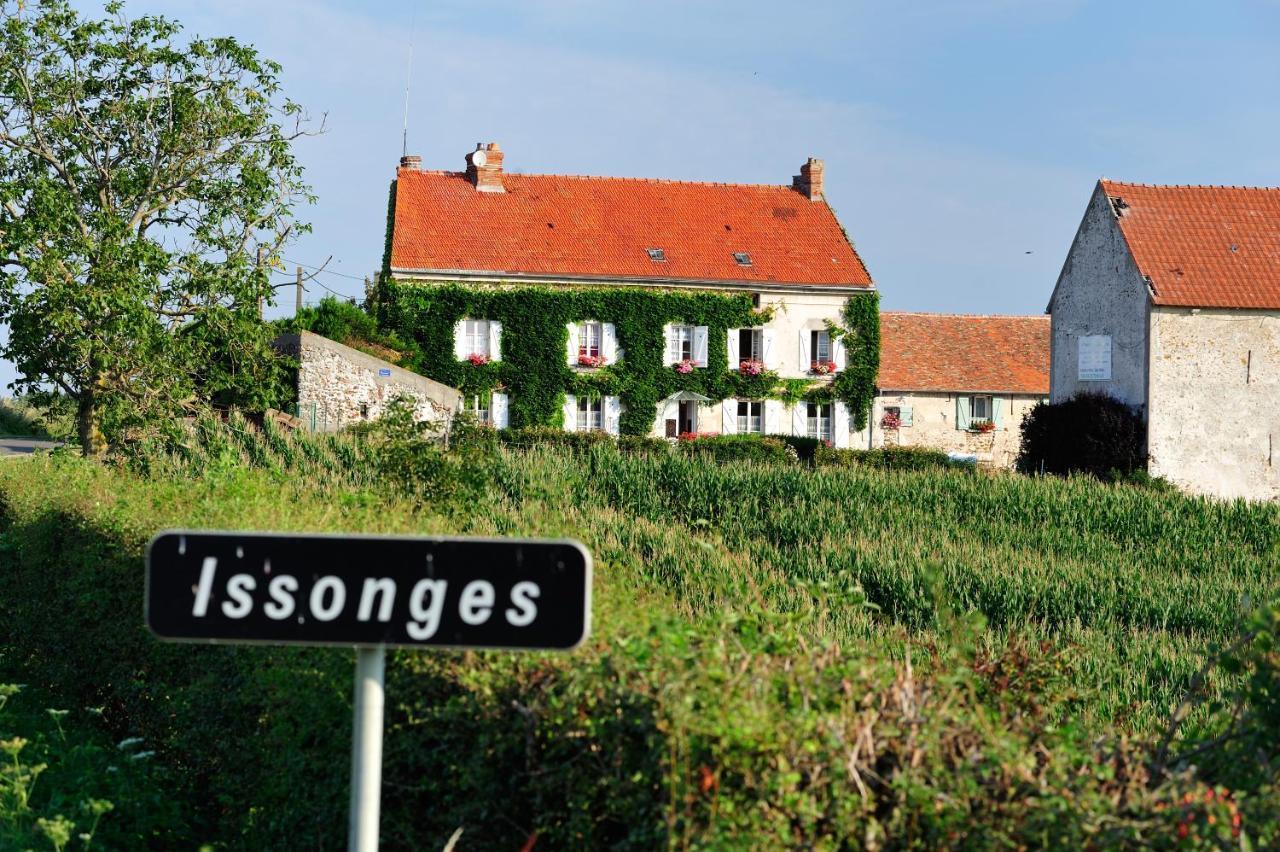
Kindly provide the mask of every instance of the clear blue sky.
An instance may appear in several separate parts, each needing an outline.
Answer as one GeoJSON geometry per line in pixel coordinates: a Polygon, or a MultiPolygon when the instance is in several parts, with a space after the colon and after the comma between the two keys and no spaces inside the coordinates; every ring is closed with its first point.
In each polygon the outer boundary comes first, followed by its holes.
{"type": "MultiPolygon", "coordinates": [[[[500,141],[509,170],[786,184],[808,155],[827,160],[827,195],[871,270],[887,308],[955,312],[1039,313],[1043,310],[1094,181],[1100,176],[1155,183],[1280,184],[1280,2],[937,0],[781,3],[764,0],[517,0],[351,3],[293,0],[133,2],[127,13],[163,12],[203,35],[234,34],[283,64],[285,91],[317,116],[327,113],[327,132],[297,148],[320,201],[306,213],[315,230],[286,255],[309,265],[334,256],[329,269],[358,278],[378,268],[383,246],[387,189],[400,153],[404,84],[411,37],[414,45],[408,148],[430,168],[457,169],[476,141],[500,141]]],[[[359,295],[360,281],[326,274],[320,281],[341,294],[359,295]]],[[[0,365],[0,383],[13,378],[8,365],[0,365]]]]}

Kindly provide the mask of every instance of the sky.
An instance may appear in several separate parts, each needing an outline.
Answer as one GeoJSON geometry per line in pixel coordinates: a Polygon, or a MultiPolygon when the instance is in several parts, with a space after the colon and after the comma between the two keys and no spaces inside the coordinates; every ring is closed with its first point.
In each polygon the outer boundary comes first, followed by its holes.
{"type": "MultiPolygon", "coordinates": [[[[408,79],[408,149],[432,169],[459,169],[477,141],[499,141],[511,171],[786,184],[809,155],[826,160],[826,195],[870,270],[886,309],[976,313],[1041,313],[1045,306],[1096,178],[1155,183],[1280,185],[1280,50],[1280,1],[895,0],[787,3],[750,0],[515,0],[355,3],[320,0],[131,0],[126,14],[164,14],[200,36],[233,35],[283,65],[283,91],[325,127],[323,134],[298,141],[296,150],[319,201],[301,215],[314,229],[284,254],[291,263],[329,267],[309,284],[308,302],[330,291],[355,297],[382,260],[388,188],[400,154],[408,79]]],[[[0,386],[13,380],[13,368],[0,362],[0,386]]],[[[77,1],[84,13],[101,14],[101,3],[77,1]]],[[[292,312],[291,293],[271,316],[292,312]]]]}

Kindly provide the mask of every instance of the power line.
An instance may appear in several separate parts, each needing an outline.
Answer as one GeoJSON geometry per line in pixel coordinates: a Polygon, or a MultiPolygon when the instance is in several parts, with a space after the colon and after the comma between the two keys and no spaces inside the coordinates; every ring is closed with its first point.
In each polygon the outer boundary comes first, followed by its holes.
{"type": "Polygon", "coordinates": [[[298,262],[285,258],[281,258],[287,263],[291,264],[315,271],[363,282],[365,279],[361,276],[350,275],[325,268],[298,262]]]}

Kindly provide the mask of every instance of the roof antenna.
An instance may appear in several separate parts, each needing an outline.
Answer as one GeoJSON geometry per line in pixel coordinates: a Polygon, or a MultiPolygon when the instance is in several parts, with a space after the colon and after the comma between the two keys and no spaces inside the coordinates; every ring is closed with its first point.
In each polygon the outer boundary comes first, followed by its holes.
{"type": "Polygon", "coordinates": [[[404,115],[402,137],[402,157],[407,155],[407,133],[409,113],[409,103],[414,45],[414,37],[416,30],[416,8],[412,20],[411,26],[405,90],[404,115]]]}

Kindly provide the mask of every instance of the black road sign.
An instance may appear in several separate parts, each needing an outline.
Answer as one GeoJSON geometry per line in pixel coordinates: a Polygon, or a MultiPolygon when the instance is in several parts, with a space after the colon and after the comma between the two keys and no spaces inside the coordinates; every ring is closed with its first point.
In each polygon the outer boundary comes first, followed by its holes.
{"type": "Polygon", "coordinates": [[[585,640],[590,624],[591,557],[582,544],[568,540],[481,539],[168,531],[153,538],[147,553],[146,621],[153,633],[166,640],[246,643],[570,650],[585,640]]]}

